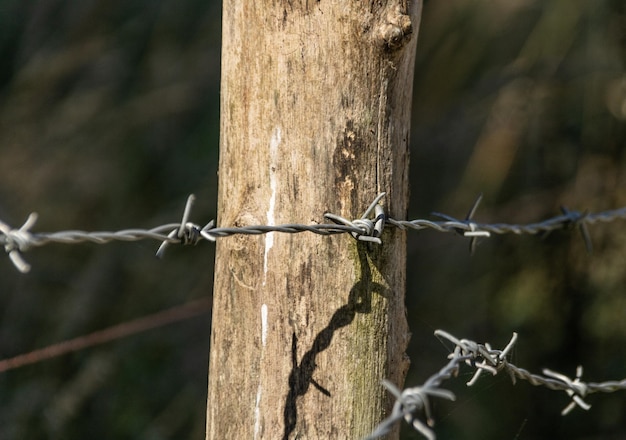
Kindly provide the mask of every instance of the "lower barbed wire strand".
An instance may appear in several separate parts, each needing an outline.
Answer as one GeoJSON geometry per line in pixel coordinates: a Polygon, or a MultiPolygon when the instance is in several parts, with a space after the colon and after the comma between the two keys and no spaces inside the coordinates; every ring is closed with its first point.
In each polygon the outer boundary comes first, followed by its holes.
{"type": "Polygon", "coordinates": [[[618,381],[609,381],[598,383],[581,381],[582,367],[578,367],[576,376],[573,380],[562,374],[545,369],[542,375],[534,374],[507,361],[506,357],[517,339],[516,333],[504,350],[491,349],[489,344],[481,344],[465,339],[458,339],[443,330],[436,330],[435,335],[456,345],[449,357],[449,362],[438,372],[433,375],[421,386],[408,388],[401,391],[387,381],[383,381],[383,385],[396,397],[392,413],[378,425],[365,440],[372,440],[390,432],[394,425],[404,419],[408,423],[428,440],[433,440],[437,437],[432,429],[434,421],[430,413],[430,405],[429,396],[454,400],[454,394],[440,387],[443,381],[456,377],[462,365],[465,364],[476,370],[474,378],[466,384],[471,387],[482,372],[488,371],[495,375],[502,371],[507,372],[515,385],[516,379],[524,380],[535,386],[542,386],[552,390],[566,392],[572,401],[560,414],[566,415],[577,406],[588,411],[591,406],[582,399],[587,395],[600,392],[609,393],[626,389],[626,379],[618,381]],[[425,421],[419,420],[420,412],[424,413],[425,421]],[[488,364],[493,362],[496,363],[492,369],[488,364]]]}

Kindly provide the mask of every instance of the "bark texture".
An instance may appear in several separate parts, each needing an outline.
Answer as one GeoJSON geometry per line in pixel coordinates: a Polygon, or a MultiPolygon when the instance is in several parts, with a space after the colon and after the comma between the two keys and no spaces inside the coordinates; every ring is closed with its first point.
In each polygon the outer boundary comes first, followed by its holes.
{"type": "MultiPolygon", "coordinates": [[[[232,0],[224,1],[218,223],[222,226],[322,222],[326,211],[352,219],[358,218],[379,192],[385,191],[384,207],[389,215],[405,219],[407,209],[409,124],[415,47],[422,2],[394,1],[306,1],[232,0]]],[[[391,400],[379,382],[386,377],[401,386],[409,364],[405,353],[408,337],[404,303],[406,253],[404,232],[386,228],[381,245],[358,243],[348,234],[327,237],[306,233],[294,235],[275,233],[259,236],[237,236],[219,240],[217,246],[207,413],[207,439],[357,439],[367,435],[390,410],[391,400]]]]}

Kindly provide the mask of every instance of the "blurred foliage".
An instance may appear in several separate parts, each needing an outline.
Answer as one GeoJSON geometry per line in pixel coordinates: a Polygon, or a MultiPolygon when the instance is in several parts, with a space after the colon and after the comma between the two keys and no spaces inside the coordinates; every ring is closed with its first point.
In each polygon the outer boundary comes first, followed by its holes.
{"type": "MultiPolygon", "coordinates": [[[[198,196],[193,215],[200,219],[215,217],[217,176],[217,147],[219,132],[220,3],[215,1],[15,1],[1,0],[0,5],[0,183],[0,218],[17,226],[32,209],[40,213],[36,231],[76,229],[115,230],[131,227],[149,227],[179,220],[187,195],[193,191],[198,196]]],[[[147,439],[204,438],[209,327],[209,315],[203,316],[0,375],[0,439],[75,439],[84,438],[147,439]]],[[[27,254],[34,271],[19,277],[5,260],[0,268],[0,354],[5,357],[85,334],[211,293],[214,246],[169,250],[164,263],[152,257],[158,243],[143,242],[133,245],[119,243],[106,246],[51,246],[48,251],[27,254]]]]}
{"type": "MultiPolygon", "coordinates": [[[[475,218],[487,222],[527,222],[557,215],[562,204],[572,209],[598,211],[626,205],[626,3],[619,1],[450,0],[426,2],[419,36],[413,110],[411,180],[411,219],[434,210],[463,217],[479,192],[485,196],[475,218]]],[[[458,336],[504,346],[514,330],[520,334],[513,362],[538,373],[544,366],[574,376],[576,364],[585,366],[584,378],[590,382],[626,378],[626,355],[623,349],[626,339],[626,276],[624,271],[626,236],[623,222],[591,227],[594,252],[588,256],[577,230],[540,237],[497,237],[483,242],[470,258],[466,240],[429,233],[409,237],[407,305],[413,334],[410,350],[413,365],[406,384],[419,384],[442,365],[446,349],[432,335],[434,328],[443,328],[458,336]]],[[[537,389],[523,382],[513,386],[506,376],[493,380],[483,379],[473,388],[465,388],[463,377],[455,387],[459,401],[437,407],[438,438],[565,438],[592,439],[623,438],[626,434],[626,398],[623,393],[588,398],[593,407],[589,412],[578,410],[564,418],[558,414],[567,403],[566,394],[537,389]]],[[[407,438],[419,438],[406,429],[407,438]]]]}
{"type": "MultiPolygon", "coordinates": [[[[220,1],[1,0],[0,11],[0,218],[18,226],[32,209],[41,214],[35,231],[76,229],[112,230],[178,221],[187,193],[199,195],[193,219],[215,218],[219,95],[220,1]]],[[[411,218],[424,217],[434,210],[462,217],[480,191],[486,194],[477,220],[523,222],[555,215],[563,204],[572,209],[602,210],[626,205],[626,6],[622,0],[431,0],[425,2],[419,38],[414,93],[411,174],[411,218]]],[[[626,288],[626,236],[623,223],[593,226],[594,255],[587,255],[576,231],[541,237],[498,237],[484,241],[470,258],[465,239],[426,231],[409,235],[408,317],[413,335],[409,353],[413,363],[406,385],[417,384],[444,365],[447,351],[431,334],[439,327],[459,336],[503,346],[515,330],[521,335],[512,361],[535,372],[546,366],[572,375],[577,364],[585,365],[585,380],[599,381],[626,377],[626,288]]],[[[0,375],[0,437],[10,439],[143,439],[204,438],[209,317],[204,316],[0,375]]],[[[0,262],[0,357],[6,357],[99,329],[200,297],[212,290],[213,246],[168,251],[165,264],[150,257],[155,243],[53,246],[26,255],[34,271],[21,277],[6,260],[0,262]]],[[[455,403],[438,402],[435,409],[439,439],[564,438],[591,439],[623,438],[626,434],[624,393],[589,397],[592,409],[560,417],[567,396],[521,383],[513,386],[506,377],[484,378],[473,388],[465,388],[463,377],[449,384],[459,397],[455,403]]],[[[406,428],[404,438],[420,438],[406,428]]]]}

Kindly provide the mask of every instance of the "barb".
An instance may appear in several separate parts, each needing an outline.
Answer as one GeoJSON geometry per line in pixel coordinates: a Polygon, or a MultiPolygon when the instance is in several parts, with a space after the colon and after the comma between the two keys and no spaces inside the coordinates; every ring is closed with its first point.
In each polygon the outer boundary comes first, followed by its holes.
{"type": "Polygon", "coordinates": [[[203,227],[189,221],[195,196],[189,196],[180,223],[170,223],[150,229],[129,229],[112,232],[103,231],[93,232],[74,230],[46,233],[30,232],[38,217],[35,213],[31,214],[23,225],[17,230],[0,221],[0,243],[4,248],[12,262],[20,272],[25,273],[30,270],[30,265],[22,258],[22,253],[32,248],[52,243],[64,243],[69,244],[87,242],[102,244],[114,241],[134,241],[150,239],[162,242],[157,252],[157,257],[161,258],[168,246],[173,244],[194,245],[203,240],[212,241],[237,234],[258,235],[273,232],[279,232],[292,234],[306,232],[322,235],[331,235],[348,233],[358,240],[382,244],[381,236],[385,227],[416,230],[431,229],[439,232],[456,233],[470,238],[470,252],[474,252],[478,237],[489,237],[493,234],[531,234],[548,233],[555,230],[576,227],[580,230],[588,250],[591,251],[591,243],[588,226],[598,222],[610,222],[620,219],[626,219],[626,207],[616,210],[594,213],[573,211],[563,207],[561,215],[537,223],[523,224],[510,224],[502,223],[490,224],[474,222],[473,218],[483,196],[477,198],[464,219],[459,219],[440,213],[433,213],[439,220],[416,219],[412,220],[398,220],[388,217],[380,203],[386,193],[381,193],[374,200],[359,219],[350,220],[335,214],[327,213],[323,216],[334,223],[310,224],[259,225],[238,227],[216,227],[213,219],[203,227]]]}
{"type": "Polygon", "coordinates": [[[17,230],[12,229],[6,224],[0,221],[0,244],[5,245],[5,250],[13,263],[20,272],[25,273],[30,270],[30,266],[21,256],[20,251],[26,251],[32,244],[32,236],[28,230],[33,226],[37,219],[37,213],[31,213],[24,224],[17,230]]]}
{"type": "Polygon", "coordinates": [[[361,241],[374,242],[378,244],[382,244],[380,237],[384,228],[385,222],[385,214],[383,208],[377,203],[387,194],[383,192],[379,194],[366,210],[360,219],[350,221],[337,215],[326,213],[324,217],[333,221],[338,224],[344,225],[353,228],[359,232],[351,232],[353,237],[361,241]],[[374,210],[375,216],[374,221],[367,218],[374,210]]]}
{"type": "MultiPolygon", "coordinates": [[[[490,232],[479,227],[478,228],[476,223],[472,222],[472,219],[479,205],[482,200],[483,194],[481,193],[476,200],[468,212],[463,223],[469,227],[469,230],[464,230],[461,228],[454,228],[456,232],[466,237],[471,237],[469,248],[470,254],[473,255],[476,247],[478,237],[490,237],[490,232]]],[[[459,222],[454,218],[444,214],[435,212],[436,213],[431,213],[436,216],[452,222],[459,222]]]]}
{"type": "Polygon", "coordinates": [[[551,390],[565,391],[571,401],[560,413],[567,416],[576,406],[588,411],[592,406],[583,400],[589,394],[600,392],[608,393],[626,389],[626,380],[596,383],[592,382],[586,383],[581,380],[583,370],[582,366],[577,367],[575,379],[571,379],[566,375],[546,369],[542,371],[543,375],[533,374],[508,362],[507,357],[517,340],[517,333],[514,333],[511,339],[503,350],[493,349],[488,343],[482,344],[466,339],[459,339],[442,330],[435,330],[434,335],[455,345],[454,350],[448,357],[449,361],[441,370],[433,375],[421,386],[408,388],[401,392],[392,384],[383,380],[383,384],[396,398],[391,415],[381,422],[375,430],[365,439],[370,440],[387,434],[395,424],[403,419],[429,440],[435,440],[436,436],[432,429],[434,422],[430,410],[430,397],[438,397],[455,401],[455,396],[451,391],[440,388],[442,382],[457,376],[463,363],[476,371],[466,386],[473,386],[484,371],[494,376],[503,371],[507,372],[514,385],[519,378],[537,386],[543,386],[551,390]],[[419,418],[421,412],[424,412],[425,422],[419,418]]]}

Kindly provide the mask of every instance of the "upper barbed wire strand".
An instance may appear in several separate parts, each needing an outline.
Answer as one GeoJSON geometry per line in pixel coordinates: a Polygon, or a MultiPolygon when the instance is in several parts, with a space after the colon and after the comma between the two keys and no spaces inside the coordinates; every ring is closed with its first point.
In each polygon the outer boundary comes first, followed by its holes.
{"type": "Polygon", "coordinates": [[[25,273],[30,270],[30,265],[22,258],[21,253],[33,247],[38,247],[51,243],[61,243],[70,244],[87,242],[102,244],[114,241],[135,241],[149,239],[163,242],[157,253],[160,258],[169,244],[196,244],[203,239],[211,241],[235,235],[256,235],[277,232],[293,234],[307,232],[323,235],[350,233],[358,240],[382,243],[380,236],[384,227],[396,227],[404,230],[408,229],[417,230],[429,229],[447,233],[454,232],[472,238],[471,247],[472,252],[477,237],[488,237],[492,234],[534,234],[545,233],[574,226],[580,227],[587,246],[590,251],[590,243],[586,226],[598,222],[610,222],[620,219],[626,219],[626,207],[597,213],[584,213],[563,209],[563,214],[539,222],[526,224],[488,223],[473,222],[472,217],[481,199],[479,196],[464,220],[441,214],[433,213],[444,220],[417,219],[413,220],[399,220],[388,218],[379,202],[386,193],[380,193],[359,219],[349,220],[337,215],[327,213],[324,217],[335,223],[308,224],[257,225],[234,227],[215,227],[213,220],[203,227],[187,221],[195,198],[193,195],[189,196],[181,222],[165,224],[151,229],[126,229],[118,231],[90,231],[73,230],[45,233],[36,233],[30,231],[37,218],[35,213],[31,214],[26,222],[17,230],[0,221],[0,242],[18,270],[25,273]],[[370,219],[372,212],[375,218],[370,219]]]}

